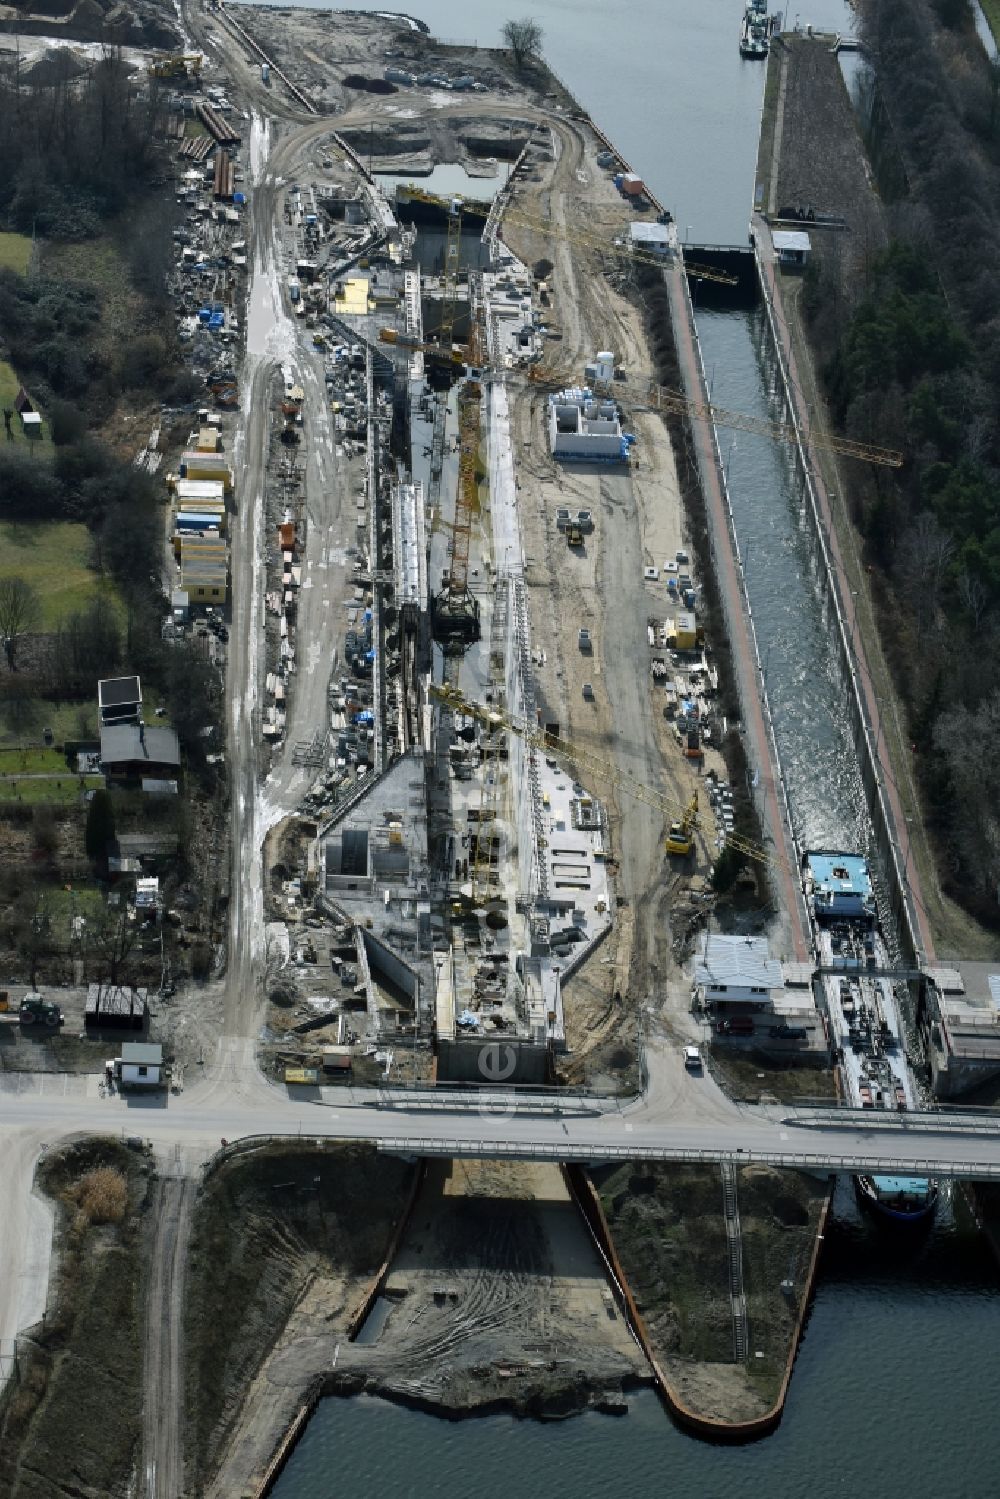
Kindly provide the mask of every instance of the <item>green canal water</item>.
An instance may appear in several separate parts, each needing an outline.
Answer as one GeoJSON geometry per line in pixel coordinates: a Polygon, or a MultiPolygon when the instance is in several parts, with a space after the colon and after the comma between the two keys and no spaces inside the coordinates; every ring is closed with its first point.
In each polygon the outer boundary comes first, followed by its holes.
{"type": "Polygon", "coordinates": [[[1000,1345],[1000,1289],[992,1260],[978,1234],[956,1227],[947,1203],[931,1236],[914,1244],[876,1230],[858,1215],[850,1188],[839,1190],[824,1249],[821,1272],[782,1423],[771,1437],[746,1447],[712,1446],[680,1432],[651,1391],[632,1394],[627,1417],[589,1415],[545,1425],[498,1416],[451,1422],[366,1397],[323,1401],[274,1491],[274,1499],[424,1499],[506,1499],[535,1494],[551,1499],[668,1494],[680,1499],[710,1499],[760,1495],[772,1499],[837,1499],[872,1495],[926,1499],[988,1499],[1000,1490],[1000,1425],[995,1418],[997,1349],[1000,1345]]]}

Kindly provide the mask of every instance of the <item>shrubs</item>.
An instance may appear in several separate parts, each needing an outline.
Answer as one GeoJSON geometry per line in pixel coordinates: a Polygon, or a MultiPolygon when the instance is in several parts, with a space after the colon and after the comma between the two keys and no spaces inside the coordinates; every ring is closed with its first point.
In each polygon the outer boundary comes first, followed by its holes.
{"type": "Polygon", "coordinates": [[[124,1175],[113,1167],[98,1167],[88,1172],[69,1188],[68,1195],[78,1206],[77,1225],[90,1224],[95,1225],[120,1222],[124,1219],[128,1202],[128,1184],[124,1175]]]}

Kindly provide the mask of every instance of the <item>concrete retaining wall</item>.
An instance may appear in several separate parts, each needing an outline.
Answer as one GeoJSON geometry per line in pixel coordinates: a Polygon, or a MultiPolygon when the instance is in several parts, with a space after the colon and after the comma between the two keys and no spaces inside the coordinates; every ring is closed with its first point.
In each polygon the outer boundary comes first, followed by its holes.
{"type": "MultiPolygon", "coordinates": [[[[910,906],[909,890],[899,858],[894,826],[884,790],[877,751],[877,736],[873,734],[856,662],[865,662],[863,646],[856,628],[852,632],[845,619],[842,583],[834,562],[818,496],[801,431],[800,417],[793,395],[759,247],[755,237],[754,252],[773,360],[781,377],[782,400],[787,419],[799,435],[799,441],[790,447],[807,502],[806,509],[817,545],[821,577],[835,626],[833,638],[845,684],[845,710],[850,716],[855,746],[876,847],[886,879],[889,909],[898,933],[899,949],[891,955],[912,967],[925,960],[924,946],[919,927],[910,906]]],[[[891,947],[893,934],[887,930],[884,934],[891,947]]]]}
{"type": "Polygon", "coordinates": [[[727,1422],[699,1414],[685,1404],[657,1360],[647,1328],[619,1260],[610,1229],[597,1192],[586,1172],[578,1165],[562,1167],[566,1182],[613,1276],[613,1284],[631,1328],[653,1371],[655,1385],[672,1417],[684,1428],[697,1435],[720,1442],[745,1443],[770,1434],[780,1422],[790,1380],[814,1286],[820,1250],[833,1195],[833,1179],[822,1210],[778,1396],[772,1408],[753,1421],[727,1422]]]}

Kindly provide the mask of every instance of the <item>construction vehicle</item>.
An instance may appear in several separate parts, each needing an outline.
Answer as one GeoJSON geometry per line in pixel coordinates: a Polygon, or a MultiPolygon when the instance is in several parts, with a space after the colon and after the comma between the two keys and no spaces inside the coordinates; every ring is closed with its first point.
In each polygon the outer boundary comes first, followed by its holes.
{"type": "Polygon", "coordinates": [[[152,77],[163,79],[190,77],[196,78],[200,77],[203,59],[201,54],[182,54],[164,53],[153,59],[147,70],[152,77]]]}
{"type": "MultiPolygon", "coordinates": [[[[707,403],[691,401],[681,392],[653,384],[649,386],[643,405],[665,412],[676,412],[726,427],[750,432],[793,445],[801,439],[807,445],[882,466],[900,468],[904,455],[894,450],[847,439],[815,428],[797,429],[793,423],[778,422],[729,411],[707,403]]],[[[428,344],[387,329],[378,335],[387,343],[393,342],[447,358],[451,363],[476,363],[467,350],[454,350],[452,344],[463,199],[455,197],[447,199],[409,184],[408,192],[420,201],[440,207],[448,213],[448,246],[446,257],[444,313],[439,344],[428,344]]],[[[559,237],[592,248],[609,248],[601,237],[576,231],[556,230],[551,222],[533,219],[518,211],[504,210],[501,223],[559,237]]],[[[678,262],[625,246],[613,247],[629,259],[655,263],[660,269],[677,267],[678,262]]],[[[538,367],[528,375],[535,383],[579,384],[579,374],[555,374],[538,367]]],[[[729,273],[683,263],[687,274],[733,285],[739,279],[729,273]]],[[[476,210],[489,212],[490,205],[475,203],[476,210]]]]}
{"type": "Polygon", "coordinates": [[[687,857],[693,850],[693,829],[696,825],[699,802],[696,791],[680,820],[671,823],[666,842],[666,852],[679,857],[687,857]]]}
{"type": "MultiPolygon", "coordinates": [[[[526,229],[549,236],[558,237],[586,248],[619,255],[629,260],[654,265],[659,269],[679,269],[680,263],[677,258],[637,249],[622,241],[610,242],[599,234],[556,227],[552,221],[532,218],[517,208],[512,210],[504,207],[501,225],[526,229]]],[[[493,205],[473,199],[447,198],[420,188],[411,182],[406,189],[409,199],[443,209],[453,217],[460,218],[464,208],[488,220],[493,205]]],[[[736,285],[739,277],[720,269],[684,263],[684,270],[691,276],[728,285],[736,285]]]]}
{"type": "Polygon", "coordinates": [[[696,727],[689,727],[682,733],[682,752],[685,758],[701,763],[704,759],[704,751],[700,729],[696,727]]]}
{"type": "Polygon", "coordinates": [[[25,995],[16,1011],[10,1009],[9,995],[5,991],[0,994],[0,1021],[16,1022],[25,1027],[40,1025],[50,1029],[56,1029],[64,1024],[64,1016],[60,1007],[54,1002],[45,1000],[41,995],[34,993],[25,995]]]}
{"type": "MultiPolygon", "coordinates": [[[[454,713],[475,719],[492,732],[505,729],[518,735],[525,744],[547,757],[558,756],[576,764],[581,771],[589,770],[655,810],[672,818],[679,812],[689,820],[690,830],[701,829],[701,824],[689,804],[683,805],[673,797],[637,779],[600,756],[558,735],[546,732],[503,711],[466,698],[460,690],[448,685],[431,684],[430,695],[454,713]]],[[[746,857],[766,865],[775,861],[769,850],[736,833],[726,833],[725,844],[746,857]]]]}

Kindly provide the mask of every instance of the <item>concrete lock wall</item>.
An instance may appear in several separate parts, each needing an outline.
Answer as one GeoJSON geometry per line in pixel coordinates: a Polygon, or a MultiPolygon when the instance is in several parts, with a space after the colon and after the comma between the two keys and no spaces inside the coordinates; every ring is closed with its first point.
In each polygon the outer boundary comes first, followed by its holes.
{"type": "MultiPolygon", "coordinates": [[[[884,892],[898,935],[898,950],[891,957],[915,967],[923,958],[919,930],[909,905],[908,892],[893,833],[893,825],[881,783],[876,740],[870,725],[854,660],[851,633],[844,618],[841,597],[818,500],[802,441],[789,446],[807,503],[805,507],[818,548],[820,563],[819,574],[834,627],[833,636],[839,664],[849,690],[845,696],[875,844],[884,881],[884,892]]],[[[773,388],[780,391],[784,418],[798,427],[797,414],[790,394],[788,377],[756,244],[755,249],[767,333],[766,360],[781,379],[773,388]]],[[[892,946],[893,936],[886,922],[886,939],[892,946]]]]}
{"type": "Polygon", "coordinates": [[[377,977],[383,977],[392,985],[407,996],[416,1005],[419,997],[420,981],[414,970],[370,932],[365,929],[361,934],[370,970],[377,977]]]}
{"type": "Polygon", "coordinates": [[[517,1039],[462,1039],[438,1041],[438,1081],[474,1083],[493,1087],[508,1084],[544,1084],[547,1078],[548,1049],[546,1045],[517,1039]]]}

